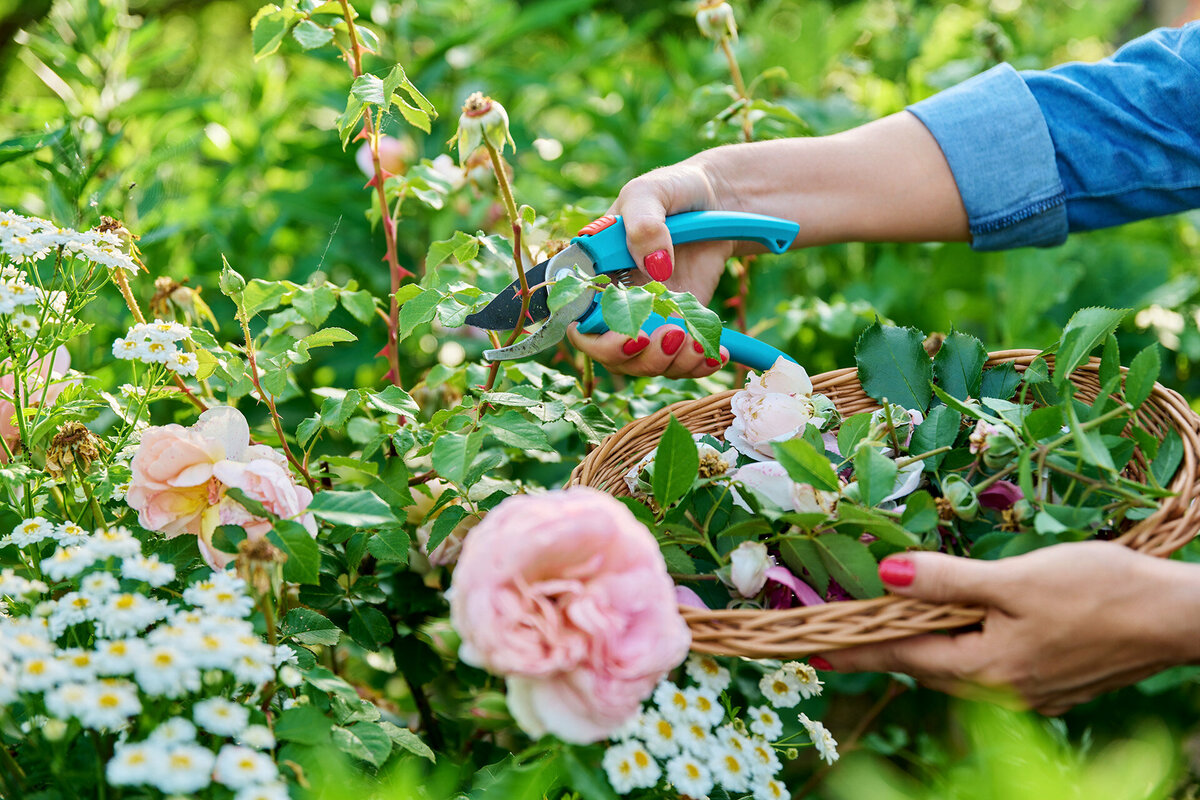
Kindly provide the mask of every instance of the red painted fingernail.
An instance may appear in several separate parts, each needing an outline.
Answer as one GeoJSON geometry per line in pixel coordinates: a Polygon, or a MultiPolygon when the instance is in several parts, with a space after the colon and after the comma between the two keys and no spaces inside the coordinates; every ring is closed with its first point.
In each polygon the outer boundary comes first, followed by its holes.
{"type": "Polygon", "coordinates": [[[725,353],[721,353],[720,356],[721,363],[723,364],[727,362],[729,358],[729,355],[725,353]]]}
{"type": "Polygon", "coordinates": [[[885,583],[900,587],[909,586],[915,578],[915,565],[911,560],[900,558],[888,558],[880,562],[878,571],[880,579],[885,583]]]}
{"type": "Polygon", "coordinates": [[[649,343],[649,338],[641,335],[637,340],[629,339],[623,346],[623,353],[629,357],[643,350],[649,343]]]}
{"type": "Polygon", "coordinates": [[[818,656],[813,656],[809,658],[809,663],[813,668],[824,671],[832,671],[833,667],[827,660],[818,656]]]}
{"type": "Polygon", "coordinates": [[[661,347],[664,353],[668,355],[673,355],[678,351],[682,344],[685,337],[685,331],[678,329],[674,329],[667,332],[663,337],[661,341],[661,347]]]}
{"type": "Polygon", "coordinates": [[[661,249],[646,256],[644,260],[644,266],[650,277],[657,281],[664,281],[670,278],[673,271],[673,265],[669,255],[665,249],[661,249]]]}
{"type": "Polygon", "coordinates": [[[706,365],[710,367],[715,367],[720,366],[721,362],[720,360],[713,358],[706,358],[705,361],[706,365]]]}
{"type": "Polygon", "coordinates": [[[704,347],[699,341],[693,340],[693,347],[694,351],[700,354],[704,354],[704,347]]]}

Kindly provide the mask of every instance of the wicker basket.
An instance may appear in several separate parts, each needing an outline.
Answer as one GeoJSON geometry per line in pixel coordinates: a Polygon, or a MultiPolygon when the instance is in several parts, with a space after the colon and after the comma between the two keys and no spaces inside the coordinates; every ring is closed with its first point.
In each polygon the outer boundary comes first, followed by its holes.
{"type": "MultiPolygon", "coordinates": [[[[694,651],[757,658],[796,657],[978,623],[985,615],[982,608],[955,604],[937,604],[893,595],[874,599],[838,602],[783,610],[704,610],[681,606],[680,610],[692,630],[694,651]]],[[[1142,425],[1160,438],[1174,428],[1183,439],[1183,460],[1169,488],[1175,492],[1155,513],[1126,531],[1116,540],[1141,552],[1164,557],[1192,539],[1200,522],[1200,504],[1193,502],[1200,493],[1198,478],[1200,451],[1200,419],[1179,394],[1158,384],[1136,414],[1142,425]]],[[[656,446],[671,414],[693,432],[721,436],[732,420],[730,407],[733,390],[700,399],[676,403],[630,424],[608,438],[573,470],[570,485],[588,485],[621,497],[630,495],[623,477],[636,462],[656,446]]],[[[863,391],[854,368],[829,372],[812,377],[814,391],[829,396],[844,417],[879,407],[863,391]]],[[[1090,403],[1099,392],[1098,363],[1095,359],[1071,375],[1080,398],[1090,403]]],[[[1031,350],[1010,350],[991,353],[987,367],[1010,361],[1022,372],[1039,353],[1031,350]]],[[[1145,463],[1138,453],[1127,468],[1130,478],[1143,479],[1145,463]]]]}

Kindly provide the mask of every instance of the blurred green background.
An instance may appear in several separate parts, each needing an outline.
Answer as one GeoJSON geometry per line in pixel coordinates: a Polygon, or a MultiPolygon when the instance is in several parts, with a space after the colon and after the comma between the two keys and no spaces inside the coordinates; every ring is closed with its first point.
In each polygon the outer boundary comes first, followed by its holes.
{"type": "MultiPolygon", "coordinates": [[[[351,147],[344,153],[335,129],[351,78],[332,47],[303,53],[294,42],[256,63],[249,28],[259,2],[0,1],[0,206],[49,217],[64,225],[91,226],[104,214],[120,218],[136,233],[151,274],[135,287],[148,300],[155,275],[167,275],[203,287],[229,337],[237,334],[215,285],[222,254],[247,277],[356,282],[383,297],[388,290],[381,235],[366,213],[370,200],[351,147]]],[[[405,0],[355,3],[383,43],[365,68],[378,74],[399,62],[441,113],[428,136],[392,119],[387,130],[411,143],[410,164],[445,153],[464,98],[480,89],[504,103],[512,119],[516,197],[539,211],[551,236],[570,236],[569,221],[601,213],[628,178],[737,137],[739,127],[712,120],[729,103],[727,61],[695,28],[692,4],[566,0],[405,0]]],[[[855,244],[815,248],[755,262],[748,311],[752,332],[792,353],[814,373],[851,364],[854,336],[877,315],[928,331],[967,330],[994,348],[1047,346],[1074,309],[1092,304],[1134,308],[1120,337],[1126,358],[1156,340],[1164,347],[1164,382],[1192,398],[1200,396],[1200,211],[1076,237],[1062,248],[976,255],[965,245],[855,244]]],[[[1004,60],[1031,69],[1073,59],[1095,60],[1141,32],[1180,19],[1182,3],[892,0],[734,2],[741,33],[735,52],[748,81],[762,75],[755,94],[788,111],[764,115],[754,130],[759,137],[830,134],[891,112],[1004,60]]],[[[979,748],[948,716],[944,697],[909,690],[887,708],[862,743],[925,779],[979,748]]],[[[1193,728],[1200,705],[1191,670],[1180,670],[1090,704],[1044,730],[1077,743],[1128,733],[1135,719],[1158,718],[1180,738],[1193,728]]],[[[487,185],[453,195],[440,209],[407,198],[398,233],[401,263],[417,271],[430,244],[459,230],[499,232],[493,192],[487,185]]],[[[382,324],[364,328],[339,309],[330,323],[354,329],[361,341],[305,368],[302,387],[375,385],[386,367],[372,356],[386,340],[382,324]]],[[[402,344],[405,387],[417,386],[435,365],[477,355],[483,343],[463,332],[424,327],[402,344]]],[[[851,731],[885,689],[881,676],[835,676],[826,722],[834,730],[851,731]]],[[[98,326],[80,346],[105,352],[126,316],[116,297],[92,310],[98,326]]],[[[313,400],[297,392],[286,412],[293,420],[311,412],[313,400]]],[[[512,267],[498,258],[480,272],[494,283],[512,267]]],[[[634,391],[654,395],[663,382],[639,382],[634,391]]]]}

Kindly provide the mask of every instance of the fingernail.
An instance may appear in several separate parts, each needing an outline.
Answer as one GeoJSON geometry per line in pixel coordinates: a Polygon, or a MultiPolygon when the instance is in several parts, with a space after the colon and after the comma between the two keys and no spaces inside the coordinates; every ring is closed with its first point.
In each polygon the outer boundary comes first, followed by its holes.
{"type": "Polygon", "coordinates": [[[673,355],[678,351],[682,344],[685,337],[685,331],[678,329],[674,329],[667,332],[663,337],[661,341],[661,347],[664,353],[668,355],[673,355]]]}
{"type": "Polygon", "coordinates": [[[623,346],[623,353],[629,357],[643,350],[649,343],[649,337],[641,336],[637,339],[629,339],[623,346]]]}
{"type": "Polygon", "coordinates": [[[727,362],[729,358],[729,355],[725,353],[721,353],[720,356],[721,363],[723,364],[727,362]]]}
{"type": "Polygon", "coordinates": [[[915,577],[915,565],[911,560],[900,558],[888,558],[880,562],[878,571],[880,579],[885,583],[900,587],[910,586],[915,577]]]}
{"type": "Polygon", "coordinates": [[[703,354],[704,352],[704,347],[699,341],[693,340],[693,348],[696,353],[703,354]]]}
{"type": "Polygon", "coordinates": [[[823,671],[832,671],[833,669],[832,665],[826,660],[818,656],[813,656],[809,658],[809,664],[815,669],[823,671]]]}
{"type": "Polygon", "coordinates": [[[706,358],[705,361],[706,365],[710,367],[717,367],[721,365],[721,361],[717,359],[713,358],[706,358]]]}
{"type": "Polygon", "coordinates": [[[673,266],[670,257],[665,249],[660,249],[646,256],[644,260],[644,265],[646,270],[650,277],[657,281],[664,281],[670,278],[673,271],[673,266]]]}

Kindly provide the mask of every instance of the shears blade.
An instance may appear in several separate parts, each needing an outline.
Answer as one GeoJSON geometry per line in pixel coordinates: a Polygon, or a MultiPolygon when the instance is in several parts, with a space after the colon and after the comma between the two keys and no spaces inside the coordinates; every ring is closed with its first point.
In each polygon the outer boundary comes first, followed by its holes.
{"type": "MultiPolygon", "coordinates": [[[[482,309],[467,316],[464,320],[466,324],[483,329],[498,331],[511,330],[517,327],[519,321],[521,306],[519,293],[521,284],[519,280],[514,280],[482,309]]],[[[548,303],[548,287],[542,286],[531,294],[528,312],[531,321],[536,322],[547,318],[550,314],[548,303]]],[[[533,286],[545,283],[547,268],[551,260],[547,259],[526,271],[526,285],[533,286]]]]}

